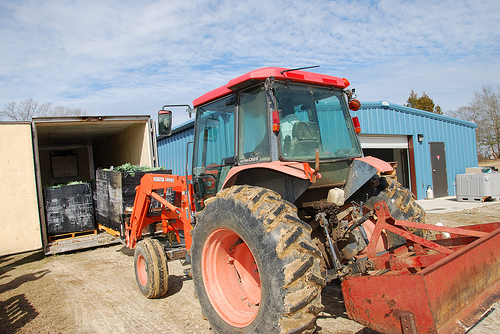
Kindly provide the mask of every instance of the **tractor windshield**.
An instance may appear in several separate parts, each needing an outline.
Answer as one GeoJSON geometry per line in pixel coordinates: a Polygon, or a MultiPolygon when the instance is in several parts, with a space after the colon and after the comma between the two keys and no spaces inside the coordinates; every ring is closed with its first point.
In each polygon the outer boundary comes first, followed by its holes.
{"type": "Polygon", "coordinates": [[[352,122],[343,91],[322,87],[276,82],[275,87],[276,100],[280,111],[280,155],[284,160],[303,161],[310,161],[315,159],[316,149],[318,149],[320,159],[327,160],[345,159],[360,156],[361,150],[352,122]]]}

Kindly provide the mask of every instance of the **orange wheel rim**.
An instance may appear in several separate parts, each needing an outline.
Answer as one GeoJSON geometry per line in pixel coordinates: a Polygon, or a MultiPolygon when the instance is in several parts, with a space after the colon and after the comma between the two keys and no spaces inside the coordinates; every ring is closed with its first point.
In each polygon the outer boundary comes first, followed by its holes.
{"type": "Polygon", "coordinates": [[[137,272],[139,281],[142,286],[146,286],[148,277],[146,260],[142,254],[139,254],[137,260],[137,272]]]}
{"type": "Polygon", "coordinates": [[[232,326],[240,328],[247,326],[256,318],[261,300],[261,290],[259,270],[252,252],[238,234],[229,229],[220,228],[210,234],[204,246],[202,256],[202,273],[208,297],[220,317],[232,326]]]}

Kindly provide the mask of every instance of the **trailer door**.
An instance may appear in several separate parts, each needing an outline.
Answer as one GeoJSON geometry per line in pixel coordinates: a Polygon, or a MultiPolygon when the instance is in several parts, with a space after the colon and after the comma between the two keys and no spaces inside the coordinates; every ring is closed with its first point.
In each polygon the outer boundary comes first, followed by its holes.
{"type": "Polygon", "coordinates": [[[42,249],[40,221],[37,198],[37,189],[36,185],[31,123],[27,122],[1,122],[0,127],[0,216],[0,256],[17,253],[42,249]]]}

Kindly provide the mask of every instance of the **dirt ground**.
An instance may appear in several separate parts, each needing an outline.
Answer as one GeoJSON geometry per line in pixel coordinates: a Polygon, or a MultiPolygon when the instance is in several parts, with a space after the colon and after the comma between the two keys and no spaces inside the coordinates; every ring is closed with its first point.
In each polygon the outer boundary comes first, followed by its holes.
{"type": "MultiPolygon", "coordinates": [[[[112,246],[60,255],[45,257],[39,252],[20,254],[0,258],[0,333],[186,333],[211,333],[208,322],[203,319],[198,302],[194,296],[193,280],[183,273],[190,266],[184,266],[181,261],[169,262],[170,277],[168,296],[158,300],[149,300],[143,297],[137,288],[133,268],[133,253],[120,244],[112,246]]],[[[322,298],[326,307],[317,320],[318,333],[352,333],[365,334],[374,332],[348,319],[344,307],[339,283],[334,283],[323,289],[322,298]]],[[[446,226],[451,226],[500,221],[500,204],[494,204],[480,208],[450,213],[428,213],[427,218],[429,223],[443,222],[446,226]]],[[[500,302],[496,302],[490,311],[469,333],[473,334],[486,333],[497,333],[500,326],[500,302]]]]}
{"type": "Polygon", "coordinates": [[[481,161],[477,164],[480,166],[492,166],[498,169],[500,168],[500,160],[484,160],[486,161],[481,161]]]}

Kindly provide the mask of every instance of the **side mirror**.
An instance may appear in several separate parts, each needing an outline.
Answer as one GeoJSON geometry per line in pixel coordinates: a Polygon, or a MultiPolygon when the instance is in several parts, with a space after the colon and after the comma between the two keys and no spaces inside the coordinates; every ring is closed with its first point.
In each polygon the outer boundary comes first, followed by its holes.
{"type": "Polygon", "coordinates": [[[159,136],[163,136],[166,137],[171,135],[172,121],[172,112],[169,110],[163,110],[163,109],[158,112],[158,132],[159,136]]]}

